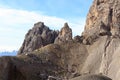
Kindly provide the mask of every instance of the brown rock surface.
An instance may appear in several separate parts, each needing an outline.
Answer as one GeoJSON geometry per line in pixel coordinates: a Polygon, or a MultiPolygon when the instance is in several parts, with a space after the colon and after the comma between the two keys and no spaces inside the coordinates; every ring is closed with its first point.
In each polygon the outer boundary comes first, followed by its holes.
{"type": "Polygon", "coordinates": [[[85,37],[81,36],[77,35],[78,36],[75,36],[73,40],[76,42],[82,43],[84,38],[85,37]]]}
{"type": "Polygon", "coordinates": [[[67,42],[72,41],[72,29],[70,28],[69,27],[67,23],[65,23],[63,27],[59,33],[58,37],[56,38],[54,43],[58,44],[62,43],[66,43],[67,42]]]}
{"type": "Polygon", "coordinates": [[[119,35],[120,29],[120,18],[119,20],[120,12],[120,1],[118,0],[94,0],[93,4],[90,9],[88,14],[86,23],[84,33],[83,31],[83,36],[85,36],[85,40],[89,39],[92,36],[96,36],[100,35],[101,36],[106,35],[119,36],[120,34],[119,35]]]}
{"type": "Polygon", "coordinates": [[[84,64],[84,66],[81,71],[81,74],[86,74],[84,73],[91,74],[97,74],[101,73],[108,76],[114,80],[118,80],[120,79],[119,74],[120,76],[119,70],[120,68],[118,68],[120,64],[119,61],[119,57],[118,59],[119,54],[118,54],[120,42],[120,33],[119,35],[120,29],[120,22],[119,18],[120,6],[120,1],[118,0],[94,0],[93,5],[92,5],[88,14],[86,24],[85,29],[82,35],[83,37],[84,35],[83,43],[86,44],[87,44],[88,54],[89,54],[84,64]]]}
{"type": "Polygon", "coordinates": [[[57,31],[53,31],[51,30],[46,26],[45,26],[43,22],[39,22],[35,24],[34,23],[34,27],[28,31],[28,32],[25,37],[25,39],[19,51],[18,50],[18,54],[23,54],[21,53],[29,52],[44,46],[49,44],[54,43],[55,38],[58,36],[58,32],[57,31]]]}
{"type": "Polygon", "coordinates": [[[73,43],[71,44],[67,43],[63,45],[53,44],[51,44],[44,47],[38,49],[34,51],[29,53],[29,52],[19,55],[15,57],[1,57],[0,60],[0,80],[47,80],[49,78],[55,78],[55,80],[64,80],[66,78],[71,78],[77,76],[81,75],[80,74],[81,67],[84,66],[81,64],[83,64],[88,54],[87,55],[87,51],[85,47],[85,46],[79,43],[73,43]],[[27,55],[24,55],[25,54],[27,55]]]}

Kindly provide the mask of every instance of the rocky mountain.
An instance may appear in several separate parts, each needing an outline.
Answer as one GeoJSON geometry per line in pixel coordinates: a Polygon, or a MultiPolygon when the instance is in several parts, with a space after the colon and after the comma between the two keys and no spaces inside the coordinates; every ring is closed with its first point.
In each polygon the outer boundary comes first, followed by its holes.
{"type": "Polygon", "coordinates": [[[34,23],[34,27],[28,31],[28,32],[25,37],[25,39],[22,45],[22,46],[18,52],[18,54],[21,54],[26,52],[30,52],[34,50],[49,44],[54,43],[54,41],[58,35],[58,31],[55,31],[51,30],[46,26],[45,26],[43,22],[39,22],[35,24],[34,23]]]}
{"type": "Polygon", "coordinates": [[[119,55],[120,49],[120,18],[120,1],[118,0],[94,0],[93,4],[90,9],[87,18],[85,28],[81,36],[76,36],[72,39],[72,30],[66,22],[63,27],[60,31],[55,31],[51,30],[41,22],[36,23],[32,29],[28,31],[28,32],[25,37],[25,39],[22,46],[19,51],[17,56],[13,57],[1,57],[0,60],[0,80],[120,80],[120,53],[119,55]]]}

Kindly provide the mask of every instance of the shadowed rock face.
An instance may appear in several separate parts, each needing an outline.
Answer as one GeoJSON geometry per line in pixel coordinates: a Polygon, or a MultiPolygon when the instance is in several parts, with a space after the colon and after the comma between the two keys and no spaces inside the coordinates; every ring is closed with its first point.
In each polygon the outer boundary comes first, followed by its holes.
{"type": "Polygon", "coordinates": [[[13,62],[19,62],[17,63],[19,67],[21,65],[23,65],[20,63],[23,63],[18,61],[19,59],[12,57],[1,57],[0,60],[0,80],[26,80],[25,76],[26,77],[24,74],[23,75],[19,69],[18,71],[18,67],[17,68],[16,63],[13,62]],[[13,60],[14,60],[15,61],[13,61],[13,60]]]}
{"type": "Polygon", "coordinates": [[[45,26],[43,22],[39,22],[35,24],[34,23],[34,27],[28,31],[28,32],[25,37],[25,39],[19,51],[18,50],[18,54],[23,54],[21,53],[29,52],[44,46],[49,44],[54,43],[55,38],[58,36],[58,32],[56,31],[51,30],[46,26],[45,26]]]}

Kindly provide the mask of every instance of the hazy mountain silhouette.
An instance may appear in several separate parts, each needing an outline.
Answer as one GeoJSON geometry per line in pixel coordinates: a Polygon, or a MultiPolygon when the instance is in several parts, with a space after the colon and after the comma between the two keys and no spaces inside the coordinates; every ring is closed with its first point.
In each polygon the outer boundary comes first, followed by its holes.
{"type": "Polygon", "coordinates": [[[0,52],[0,56],[16,56],[17,52],[16,50],[12,50],[14,51],[9,52],[11,51],[4,51],[0,52]]]}

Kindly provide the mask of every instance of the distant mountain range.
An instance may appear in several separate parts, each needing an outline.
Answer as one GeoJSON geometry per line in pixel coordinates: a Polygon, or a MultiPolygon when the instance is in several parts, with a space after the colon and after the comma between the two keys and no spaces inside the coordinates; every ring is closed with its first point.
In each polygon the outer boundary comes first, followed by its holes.
{"type": "Polygon", "coordinates": [[[17,55],[17,51],[15,50],[11,51],[4,51],[0,52],[0,56],[16,56],[17,55]]]}

